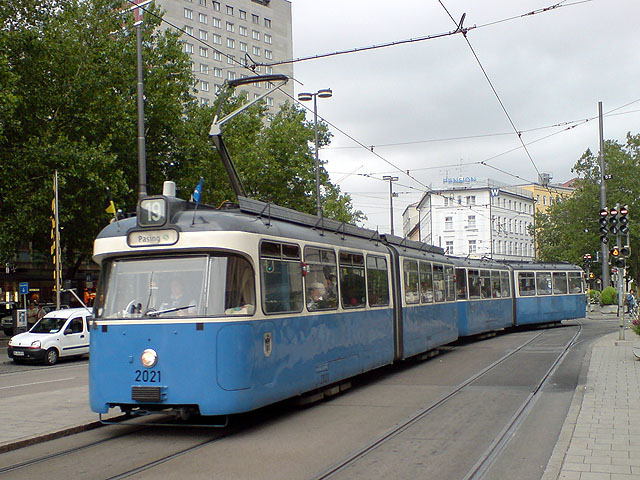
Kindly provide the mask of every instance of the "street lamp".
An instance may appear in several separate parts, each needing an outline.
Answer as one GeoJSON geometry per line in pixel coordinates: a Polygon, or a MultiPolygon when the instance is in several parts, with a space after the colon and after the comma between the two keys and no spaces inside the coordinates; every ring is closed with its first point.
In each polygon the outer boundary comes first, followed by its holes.
{"type": "Polygon", "coordinates": [[[393,196],[397,197],[399,195],[393,192],[393,182],[400,180],[395,176],[383,176],[383,181],[389,181],[390,197],[390,217],[391,231],[391,235],[394,235],[393,208],[393,196]]]}
{"type": "Polygon", "coordinates": [[[317,110],[317,97],[324,98],[328,98],[332,96],[332,91],[329,87],[325,89],[321,89],[314,93],[298,93],[298,101],[309,101],[313,99],[314,105],[313,109],[314,113],[314,126],[315,148],[315,162],[316,184],[316,202],[317,216],[322,216],[322,210],[320,196],[320,181],[319,170],[318,147],[318,133],[317,110]]]}

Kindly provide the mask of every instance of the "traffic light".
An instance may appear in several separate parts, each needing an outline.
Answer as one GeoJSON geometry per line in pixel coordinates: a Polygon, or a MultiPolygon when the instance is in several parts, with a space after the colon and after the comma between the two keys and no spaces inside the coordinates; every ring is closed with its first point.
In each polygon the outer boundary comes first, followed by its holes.
{"type": "Polygon", "coordinates": [[[629,232],[628,221],[629,223],[628,214],[628,206],[624,206],[620,207],[618,216],[619,230],[621,234],[628,234],[629,232]]]}
{"type": "Polygon", "coordinates": [[[603,244],[608,244],[608,232],[609,234],[608,226],[608,222],[607,217],[609,212],[606,208],[600,209],[600,217],[599,222],[600,228],[599,230],[601,235],[600,239],[603,244]]]}
{"type": "Polygon", "coordinates": [[[610,217],[609,218],[609,233],[613,234],[614,235],[618,234],[619,230],[618,223],[619,225],[618,216],[618,211],[616,208],[612,208],[609,212],[610,217]]]}
{"type": "Polygon", "coordinates": [[[625,268],[625,259],[620,257],[615,260],[615,263],[616,267],[621,268],[625,268]]]}
{"type": "Polygon", "coordinates": [[[615,258],[619,257],[620,255],[620,250],[618,246],[614,246],[610,251],[611,256],[615,258]]]}
{"type": "Polygon", "coordinates": [[[631,256],[630,255],[630,246],[626,245],[620,248],[620,256],[625,257],[631,256]]]}

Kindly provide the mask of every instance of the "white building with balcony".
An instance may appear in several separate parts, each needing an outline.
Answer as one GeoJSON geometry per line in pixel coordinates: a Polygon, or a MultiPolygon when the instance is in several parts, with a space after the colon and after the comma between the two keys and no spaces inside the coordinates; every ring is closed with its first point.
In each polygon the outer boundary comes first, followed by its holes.
{"type": "MultiPolygon", "coordinates": [[[[508,260],[532,260],[535,256],[535,242],[533,236],[534,210],[534,199],[532,193],[518,187],[508,186],[492,180],[481,180],[470,177],[462,177],[454,179],[445,178],[445,184],[451,188],[427,191],[417,205],[419,219],[417,228],[413,228],[410,238],[443,248],[448,254],[465,257],[478,258],[485,257],[508,260]]],[[[409,236],[410,231],[403,231],[405,236],[409,236]]]]}

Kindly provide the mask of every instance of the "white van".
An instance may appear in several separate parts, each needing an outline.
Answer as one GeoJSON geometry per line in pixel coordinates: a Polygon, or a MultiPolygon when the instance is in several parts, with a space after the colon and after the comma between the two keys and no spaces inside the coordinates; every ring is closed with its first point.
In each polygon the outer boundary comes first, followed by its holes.
{"type": "Polygon", "coordinates": [[[91,309],[83,308],[72,308],[63,310],[53,311],[45,315],[27,332],[19,334],[11,338],[8,344],[8,356],[17,363],[28,360],[42,361],[48,365],[54,365],[60,357],[81,356],[89,353],[89,326],[88,319],[92,314],[91,309]]]}

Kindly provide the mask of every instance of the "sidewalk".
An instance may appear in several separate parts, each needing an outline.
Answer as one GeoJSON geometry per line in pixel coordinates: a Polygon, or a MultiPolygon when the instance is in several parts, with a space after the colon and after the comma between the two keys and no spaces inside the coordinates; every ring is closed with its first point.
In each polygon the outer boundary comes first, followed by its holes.
{"type": "MultiPolygon", "coordinates": [[[[619,332],[605,336],[593,345],[589,362],[586,384],[577,388],[560,436],[542,480],[623,480],[640,479],[640,361],[632,354],[636,335],[629,330],[625,330],[625,340],[618,340],[619,332]]],[[[601,315],[590,314],[589,318],[596,318],[601,315]]]]}

